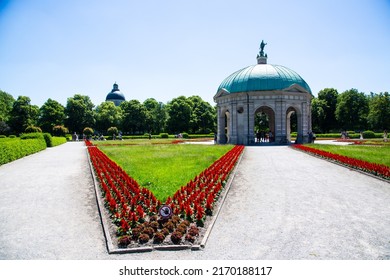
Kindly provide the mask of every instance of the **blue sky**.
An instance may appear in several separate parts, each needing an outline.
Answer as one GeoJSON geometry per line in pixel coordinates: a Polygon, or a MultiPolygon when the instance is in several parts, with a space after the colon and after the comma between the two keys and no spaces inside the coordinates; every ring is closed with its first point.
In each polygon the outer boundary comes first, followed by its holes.
{"type": "Polygon", "coordinates": [[[127,100],[136,99],[142,102],[151,97],[165,103],[175,97],[197,95],[214,105],[213,97],[221,81],[235,71],[255,63],[261,39],[268,43],[264,50],[268,55],[268,63],[283,65],[296,71],[309,84],[315,96],[322,88],[333,87],[340,92],[352,88],[366,93],[390,91],[390,0],[378,0],[343,1],[337,0],[315,1],[268,1],[242,0],[238,1],[222,0],[195,1],[71,0],[64,1],[44,0],[0,0],[0,89],[15,96],[24,95],[31,97],[32,104],[40,106],[50,97],[65,105],[67,99],[77,93],[89,95],[95,105],[102,103],[116,80],[127,100]]]}

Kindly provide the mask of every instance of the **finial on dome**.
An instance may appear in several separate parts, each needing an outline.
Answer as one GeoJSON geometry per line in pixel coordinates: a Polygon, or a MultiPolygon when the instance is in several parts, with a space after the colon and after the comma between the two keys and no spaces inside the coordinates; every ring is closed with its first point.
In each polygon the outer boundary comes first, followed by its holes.
{"type": "Polygon", "coordinates": [[[111,91],[115,91],[119,90],[117,82],[115,81],[114,85],[113,86],[113,90],[111,91]]]}
{"type": "Polygon", "coordinates": [[[257,56],[257,60],[258,64],[267,64],[267,54],[264,53],[264,49],[265,45],[266,45],[268,44],[263,42],[265,41],[262,40],[260,46],[260,51],[258,55],[257,56]]]}

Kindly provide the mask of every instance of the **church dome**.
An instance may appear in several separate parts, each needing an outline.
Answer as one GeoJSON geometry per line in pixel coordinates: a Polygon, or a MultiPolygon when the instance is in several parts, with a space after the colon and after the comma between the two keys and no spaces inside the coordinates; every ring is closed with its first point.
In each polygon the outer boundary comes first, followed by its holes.
{"type": "Polygon", "coordinates": [[[311,90],[307,83],[301,78],[301,76],[294,71],[284,66],[267,64],[256,64],[258,65],[249,66],[235,72],[222,81],[218,89],[218,91],[222,89],[228,93],[232,93],[252,91],[265,91],[282,90],[296,84],[304,88],[307,92],[311,93],[311,90]]]}
{"type": "Polygon", "coordinates": [[[117,84],[115,83],[114,82],[113,88],[108,94],[106,98],[106,101],[110,101],[114,102],[116,106],[119,106],[125,99],[124,95],[119,89],[117,84]]]}
{"type": "Polygon", "coordinates": [[[260,45],[260,51],[257,57],[257,64],[242,69],[235,72],[222,81],[218,89],[217,94],[219,96],[231,93],[254,91],[266,91],[283,90],[289,88],[294,85],[299,85],[305,91],[311,94],[311,90],[307,83],[303,80],[301,76],[294,71],[284,66],[278,65],[267,64],[268,55],[264,53],[264,48],[267,44],[262,41],[260,45]]]}

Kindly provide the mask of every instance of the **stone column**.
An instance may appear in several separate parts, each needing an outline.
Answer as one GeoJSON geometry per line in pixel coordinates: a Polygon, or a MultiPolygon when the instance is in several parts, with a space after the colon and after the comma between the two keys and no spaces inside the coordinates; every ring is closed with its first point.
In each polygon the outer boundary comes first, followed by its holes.
{"type": "Polygon", "coordinates": [[[247,121],[248,123],[249,120],[249,125],[247,124],[246,129],[246,145],[250,145],[254,143],[255,134],[254,130],[255,122],[254,102],[250,100],[248,101],[247,108],[248,112],[247,113],[247,121]],[[248,132],[248,127],[249,127],[249,131],[248,132]]]}
{"type": "Polygon", "coordinates": [[[221,106],[217,106],[217,117],[218,115],[217,122],[217,143],[221,144],[225,144],[227,140],[226,138],[225,129],[225,112],[224,108],[221,108],[221,106]]]}
{"type": "Polygon", "coordinates": [[[275,110],[276,108],[275,115],[275,142],[278,143],[285,143],[286,139],[286,122],[287,118],[286,117],[286,102],[281,98],[275,101],[275,110]]]}
{"type": "Polygon", "coordinates": [[[310,130],[309,124],[308,113],[308,109],[307,102],[303,102],[301,103],[302,119],[302,142],[304,143],[308,143],[308,134],[310,130]]]}
{"type": "Polygon", "coordinates": [[[229,139],[229,144],[237,144],[237,101],[236,103],[235,101],[230,103],[230,111],[229,109],[230,114],[229,131],[230,132],[229,139]]]}

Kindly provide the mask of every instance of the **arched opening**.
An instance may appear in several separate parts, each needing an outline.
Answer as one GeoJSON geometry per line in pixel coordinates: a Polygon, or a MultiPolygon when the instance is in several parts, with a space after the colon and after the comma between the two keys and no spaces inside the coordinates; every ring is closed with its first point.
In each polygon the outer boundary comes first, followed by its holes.
{"type": "Polygon", "coordinates": [[[229,143],[230,133],[230,112],[228,111],[226,111],[225,116],[225,140],[226,142],[224,143],[229,143]]]}
{"type": "Polygon", "coordinates": [[[275,140],[275,114],[272,108],[271,108],[267,106],[261,106],[255,111],[254,118],[254,126],[255,140],[254,142],[259,144],[262,143],[267,143],[274,142],[275,140]]]}
{"type": "Polygon", "coordinates": [[[302,126],[300,113],[293,107],[289,107],[287,110],[286,115],[286,129],[287,139],[289,143],[293,140],[298,143],[302,143],[302,126]],[[291,133],[295,133],[293,137],[292,138],[291,133]]]}
{"type": "Polygon", "coordinates": [[[222,130],[219,132],[218,139],[218,143],[223,144],[229,143],[230,133],[230,114],[228,110],[226,110],[223,114],[222,121],[221,119],[222,128],[221,126],[222,130]]]}

